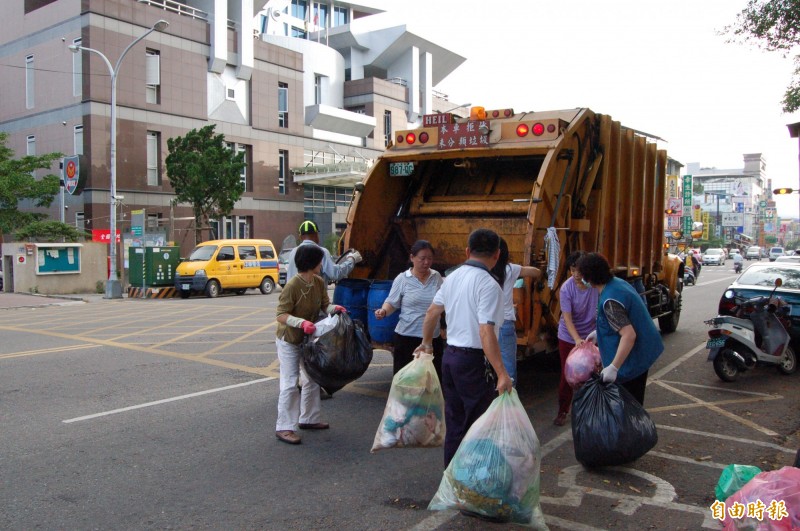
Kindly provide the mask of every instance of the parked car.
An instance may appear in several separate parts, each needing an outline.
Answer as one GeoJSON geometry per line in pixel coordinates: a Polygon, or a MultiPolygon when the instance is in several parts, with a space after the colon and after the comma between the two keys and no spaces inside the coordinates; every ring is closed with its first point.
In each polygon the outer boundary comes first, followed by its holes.
{"type": "Polygon", "coordinates": [[[775,261],[779,256],[783,256],[786,254],[783,247],[779,247],[775,246],[777,247],[772,247],[769,251],[769,260],[771,261],[775,261]]]}
{"type": "Polygon", "coordinates": [[[726,256],[724,250],[720,248],[708,248],[705,253],[702,260],[704,265],[718,265],[716,266],[724,265],[726,260],[726,256]]]}
{"type": "Polygon", "coordinates": [[[752,246],[747,249],[745,256],[746,260],[761,260],[761,247],[757,246],[752,246]]]}
{"type": "Polygon", "coordinates": [[[738,250],[740,249],[733,248],[731,249],[730,249],[728,253],[728,257],[732,259],[735,255],[739,255],[742,256],[740,251],[738,250]]]}
{"type": "Polygon", "coordinates": [[[720,315],[733,315],[735,304],[735,297],[746,298],[752,298],[758,296],[767,296],[775,289],[775,294],[791,306],[790,318],[791,322],[791,328],[789,332],[792,337],[792,348],[800,347],[800,263],[791,263],[783,262],[770,263],[764,262],[751,265],[724,291],[719,303],[718,310],[720,315]],[[776,278],[781,278],[783,282],[781,287],[774,289],[776,278]]]}
{"type": "Polygon", "coordinates": [[[293,248],[289,248],[287,249],[282,249],[279,254],[278,258],[279,276],[278,284],[283,288],[287,282],[287,268],[288,260],[293,248]]]}

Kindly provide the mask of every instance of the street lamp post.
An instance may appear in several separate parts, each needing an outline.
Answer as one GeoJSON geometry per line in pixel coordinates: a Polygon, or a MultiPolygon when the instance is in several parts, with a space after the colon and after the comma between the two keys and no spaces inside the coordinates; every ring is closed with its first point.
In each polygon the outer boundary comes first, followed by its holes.
{"type": "Polygon", "coordinates": [[[113,67],[108,58],[101,52],[95,49],[77,45],[70,45],[69,49],[74,53],[78,53],[82,50],[96,54],[102,58],[109,70],[111,79],[110,146],[110,197],[109,201],[110,211],[109,274],[105,288],[104,298],[109,299],[122,298],[121,284],[117,275],[116,208],[117,201],[116,182],[116,86],[121,63],[132,47],[155,31],[161,31],[170,24],[165,20],[161,19],[154,24],[144,33],[129,44],[124,50],[113,67]]]}

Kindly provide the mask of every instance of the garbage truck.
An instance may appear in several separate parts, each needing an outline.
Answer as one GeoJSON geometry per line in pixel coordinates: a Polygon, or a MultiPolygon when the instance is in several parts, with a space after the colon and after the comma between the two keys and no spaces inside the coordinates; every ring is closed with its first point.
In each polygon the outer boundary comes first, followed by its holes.
{"type": "Polygon", "coordinates": [[[676,331],[680,316],[684,266],[677,256],[667,253],[664,233],[667,154],[658,148],[652,137],[587,108],[516,113],[513,109],[488,110],[473,106],[467,119],[446,113],[423,116],[420,128],[395,132],[392,142],[354,191],[339,249],[358,249],[363,258],[349,277],[372,280],[390,280],[409,266],[409,248],[418,239],[428,240],[435,250],[434,268],[443,273],[463,262],[469,233],[478,228],[491,228],[508,242],[511,262],[539,268],[545,273],[540,281],[525,279],[523,285],[514,289],[518,353],[520,358],[557,349],[557,331],[560,314],[558,290],[569,275],[565,258],[572,250],[597,251],[607,258],[615,275],[634,285],[663,333],[676,331]]]}

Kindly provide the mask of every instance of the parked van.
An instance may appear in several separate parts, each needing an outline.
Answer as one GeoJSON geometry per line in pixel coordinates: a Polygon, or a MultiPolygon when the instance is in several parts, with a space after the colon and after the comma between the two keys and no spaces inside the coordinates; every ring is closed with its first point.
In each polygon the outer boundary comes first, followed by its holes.
{"type": "Polygon", "coordinates": [[[182,298],[188,298],[192,293],[203,292],[207,297],[214,298],[224,291],[233,291],[238,294],[243,294],[249,288],[259,288],[264,295],[273,292],[278,276],[278,261],[274,246],[270,240],[254,239],[230,239],[207,241],[199,244],[191,253],[189,257],[177,266],[175,278],[175,286],[182,298]]]}

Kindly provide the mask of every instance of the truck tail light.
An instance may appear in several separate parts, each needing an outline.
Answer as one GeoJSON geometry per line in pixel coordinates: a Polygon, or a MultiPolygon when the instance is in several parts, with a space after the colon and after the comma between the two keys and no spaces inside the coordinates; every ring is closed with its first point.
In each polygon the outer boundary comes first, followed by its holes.
{"type": "Polygon", "coordinates": [[[534,121],[529,121],[521,122],[510,120],[500,122],[500,135],[501,141],[510,142],[533,142],[552,141],[557,139],[563,129],[566,129],[568,124],[564,121],[557,118],[550,118],[534,121]]]}
{"type": "Polygon", "coordinates": [[[544,132],[545,131],[545,127],[542,123],[538,122],[532,126],[531,130],[533,135],[537,136],[541,136],[544,132]]]}
{"type": "Polygon", "coordinates": [[[516,133],[518,137],[524,137],[528,134],[529,130],[529,129],[528,125],[523,123],[524,124],[519,124],[516,128],[516,133]]]}
{"type": "Polygon", "coordinates": [[[397,131],[395,135],[396,142],[393,147],[397,149],[432,148],[438,147],[439,140],[438,127],[428,127],[411,130],[397,131]]]}
{"type": "Polygon", "coordinates": [[[406,141],[407,144],[412,145],[416,142],[416,136],[414,133],[410,132],[408,133],[407,133],[405,137],[406,141]]]}

